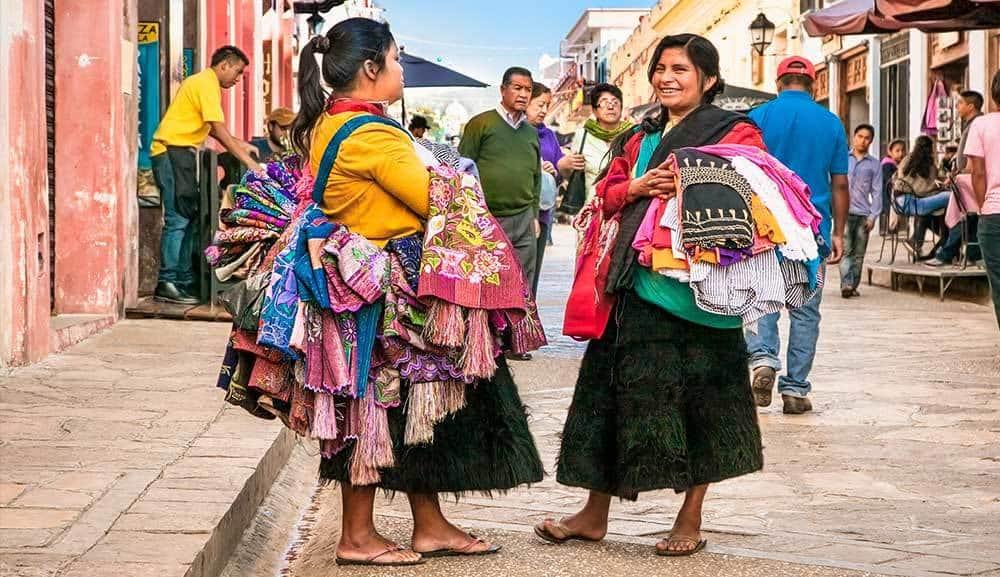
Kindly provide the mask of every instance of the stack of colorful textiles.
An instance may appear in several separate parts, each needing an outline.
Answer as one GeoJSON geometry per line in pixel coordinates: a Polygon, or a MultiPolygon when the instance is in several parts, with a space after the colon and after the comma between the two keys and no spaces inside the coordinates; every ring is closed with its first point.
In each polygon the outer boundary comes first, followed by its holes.
{"type": "Polygon", "coordinates": [[[221,281],[245,277],[259,268],[270,248],[289,224],[298,201],[295,184],[302,180],[301,161],[298,155],[291,154],[266,165],[266,174],[246,173],[240,185],[233,188],[231,197],[220,211],[219,229],[214,236],[213,244],[204,251],[206,259],[215,269],[215,273],[221,281]]]}
{"type": "MultiPolygon", "coordinates": [[[[319,440],[324,457],[351,449],[350,479],[357,486],[380,482],[380,471],[396,463],[387,411],[401,404],[403,386],[407,388],[405,445],[432,443],[435,424],[465,407],[466,389],[492,377],[497,368],[494,359],[504,351],[527,352],[545,345],[545,337],[512,246],[488,210],[477,179],[447,166],[434,166],[430,170],[430,215],[425,234],[396,239],[382,247],[328,219],[308,195],[290,214],[294,215],[270,250],[263,268],[271,272],[257,332],[234,328],[218,385],[229,392],[226,399],[264,417],[279,417],[298,434],[319,440]]],[[[289,181],[281,185],[285,193],[304,187],[289,181]]]]}
{"type": "Polygon", "coordinates": [[[677,177],[677,196],[668,200],[654,199],[632,244],[639,254],[639,263],[665,276],[690,284],[698,308],[713,314],[741,317],[744,325],[752,328],[759,318],[787,307],[800,307],[822,288],[823,278],[821,263],[828,253],[818,229],[822,218],[810,202],[808,188],[800,178],[770,155],[756,147],[740,145],[713,145],[678,150],[667,159],[677,177]]]}

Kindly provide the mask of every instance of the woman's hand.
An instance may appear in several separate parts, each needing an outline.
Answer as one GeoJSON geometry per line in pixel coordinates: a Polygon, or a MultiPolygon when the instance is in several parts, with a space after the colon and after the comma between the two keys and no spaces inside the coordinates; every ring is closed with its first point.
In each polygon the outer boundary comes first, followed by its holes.
{"type": "Polygon", "coordinates": [[[651,197],[659,197],[666,201],[676,195],[676,181],[672,170],[661,166],[648,171],[641,177],[633,179],[629,184],[627,200],[630,203],[642,198],[651,197]]]}
{"type": "Polygon", "coordinates": [[[567,176],[574,171],[581,171],[586,169],[586,158],[583,154],[575,153],[571,153],[563,156],[558,163],[558,169],[565,176],[567,176]]]}
{"type": "Polygon", "coordinates": [[[547,161],[542,161],[541,166],[542,171],[547,173],[553,176],[557,176],[557,170],[555,166],[551,162],[547,161]]]}

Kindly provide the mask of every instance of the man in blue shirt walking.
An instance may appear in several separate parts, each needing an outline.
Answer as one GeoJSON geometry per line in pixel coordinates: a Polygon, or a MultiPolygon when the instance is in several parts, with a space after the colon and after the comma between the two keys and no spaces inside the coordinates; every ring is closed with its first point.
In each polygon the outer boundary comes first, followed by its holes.
{"type": "MultiPolygon", "coordinates": [[[[765,143],[770,153],[800,176],[809,187],[812,203],[822,216],[821,234],[831,253],[827,263],[834,264],[841,260],[844,247],[844,232],[849,202],[847,175],[848,171],[848,150],[844,128],[837,116],[814,102],[811,94],[816,72],[811,62],[804,58],[792,56],[779,63],[777,84],[779,94],[777,98],[751,111],[749,115],[762,130],[765,143]]],[[[791,327],[789,337],[786,372],[779,380],[778,388],[783,400],[783,412],[787,414],[802,414],[813,409],[808,396],[811,389],[808,377],[812,367],[819,333],[821,292],[803,306],[790,312],[791,327]]],[[[780,368],[779,312],[760,319],[757,334],[747,331],[747,342],[753,376],[754,397],[758,406],[770,406],[775,375],[780,368]]]]}
{"type": "Polygon", "coordinates": [[[841,284],[841,292],[843,299],[860,296],[857,288],[859,284],[870,233],[878,219],[882,209],[881,195],[882,187],[882,173],[879,161],[868,153],[874,137],[874,128],[868,124],[859,124],[854,131],[852,141],[852,151],[848,158],[849,162],[848,178],[850,201],[844,240],[844,255],[840,264],[841,284]]]}

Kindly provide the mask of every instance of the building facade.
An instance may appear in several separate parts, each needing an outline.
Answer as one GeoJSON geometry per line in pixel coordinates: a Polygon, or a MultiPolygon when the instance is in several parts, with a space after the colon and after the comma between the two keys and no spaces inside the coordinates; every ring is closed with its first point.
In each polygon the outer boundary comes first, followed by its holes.
{"type": "Polygon", "coordinates": [[[0,367],[34,362],[116,322],[155,278],[156,258],[162,215],[158,205],[139,208],[139,171],[148,168],[148,145],[155,127],[184,76],[207,66],[213,49],[225,43],[242,47],[252,59],[246,79],[223,100],[231,132],[244,139],[260,133],[268,106],[291,105],[294,94],[295,29],[290,2],[281,0],[25,0],[5,3],[0,13],[0,344],[0,367]]]}
{"type": "Polygon", "coordinates": [[[632,34],[642,17],[648,14],[649,9],[586,9],[560,44],[560,58],[567,64],[552,90],[554,95],[550,116],[558,125],[560,132],[571,132],[590,115],[590,107],[586,104],[585,93],[590,86],[599,83],[612,81],[611,56],[632,34]]]}
{"type": "Polygon", "coordinates": [[[994,30],[927,34],[914,30],[882,35],[807,37],[800,24],[804,15],[834,3],[822,0],[782,0],[778,2],[754,3],[737,0],[660,0],[611,57],[611,76],[625,94],[626,106],[633,107],[652,101],[652,90],[645,76],[654,46],[663,35],[692,32],[709,38],[721,52],[721,73],[727,84],[775,93],[777,64],[788,55],[803,55],[817,65],[816,100],[841,117],[847,131],[864,122],[876,127],[876,155],[893,137],[911,140],[921,133],[928,101],[936,82],[940,81],[947,96],[940,104],[940,141],[956,139],[958,130],[954,112],[955,96],[962,90],[975,90],[987,96],[989,78],[1000,65],[1000,31],[994,30]],[[751,49],[749,25],[761,11],[776,25],[773,41],[760,56],[751,49]]]}

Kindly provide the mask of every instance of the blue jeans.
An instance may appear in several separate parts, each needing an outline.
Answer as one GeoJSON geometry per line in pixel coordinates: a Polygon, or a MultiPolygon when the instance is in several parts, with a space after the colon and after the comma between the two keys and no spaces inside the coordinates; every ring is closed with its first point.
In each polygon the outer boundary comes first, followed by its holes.
{"type": "Polygon", "coordinates": [[[940,210],[946,209],[951,195],[951,191],[942,191],[930,196],[921,198],[908,194],[897,197],[896,203],[902,213],[907,215],[916,216],[923,216],[930,215],[940,210]]]}
{"type": "Polygon", "coordinates": [[[991,214],[989,215],[981,215],[978,224],[978,236],[982,251],[985,266],[991,290],[991,296],[998,324],[1000,327],[1000,214],[991,214]]]}
{"type": "MultiPolygon", "coordinates": [[[[935,256],[938,260],[945,262],[951,262],[958,256],[962,246],[962,227],[968,226],[968,243],[977,243],[978,215],[969,213],[965,217],[968,223],[962,222],[950,229],[948,237],[946,241],[938,250],[935,256]]],[[[966,246],[968,260],[973,261],[980,260],[982,257],[978,246],[966,246]]]]}
{"type": "Polygon", "coordinates": [[[154,176],[161,195],[161,202],[164,212],[164,223],[162,231],[160,251],[160,266],[158,282],[170,282],[183,287],[191,285],[193,281],[192,262],[192,254],[194,238],[194,228],[192,220],[182,215],[179,209],[177,185],[179,181],[193,181],[193,177],[178,179],[175,174],[176,168],[172,162],[170,153],[163,153],[152,158],[154,176]]]}
{"type": "MultiPolygon", "coordinates": [[[[821,317],[820,309],[823,291],[819,291],[814,298],[801,307],[790,311],[790,331],[787,355],[787,371],[778,379],[778,390],[781,394],[805,398],[811,390],[811,383],[807,380],[814,361],[821,317]]],[[[764,366],[780,371],[782,367],[779,357],[781,344],[778,323],[781,313],[774,313],[759,319],[757,335],[747,331],[745,335],[752,369],[764,366]]]]}
{"type": "Polygon", "coordinates": [[[869,217],[857,215],[849,215],[846,225],[844,244],[844,256],[840,264],[841,284],[841,289],[855,289],[859,286],[862,274],[864,260],[869,240],[870,231],[865,228],[869,217]]]}

